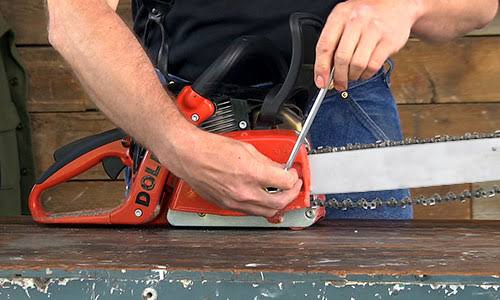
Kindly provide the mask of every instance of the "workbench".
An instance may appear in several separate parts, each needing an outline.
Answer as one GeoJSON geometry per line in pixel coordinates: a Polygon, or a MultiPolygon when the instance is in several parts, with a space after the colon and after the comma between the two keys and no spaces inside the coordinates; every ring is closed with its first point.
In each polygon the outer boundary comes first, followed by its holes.
{"type": "Polygon", "coordinates": [[[194,229],[163,227],[141,228],[137,227],[53,226],[42,226],[35,224],[28,218],[2,218],[0,222],[0,299],[210,299],[423,299],[500,299],[500,222],[474,221],[417,221],[411,222],[327,221],[302,231],[250,229],[194,229]]]}

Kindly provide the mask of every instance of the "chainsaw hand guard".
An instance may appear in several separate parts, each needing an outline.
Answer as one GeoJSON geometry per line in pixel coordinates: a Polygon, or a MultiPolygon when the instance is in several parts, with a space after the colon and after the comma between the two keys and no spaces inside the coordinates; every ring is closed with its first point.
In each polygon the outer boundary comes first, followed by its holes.
{"type": "Polygon", "coordinates": [[[166,179],[169,172],[163,168],[150,152],[146,152],[137,170],[132,174],[134,183],[130,188],[127,199],[124,200],[122,205],[114,209],[103,211],[85,211],[70,213],[51,213],[45,210],[41,201],[42,193],[50,188],[63,183],[85,172],[100,163],[106,166],[106,160],[114,159],[114,167],[105,168],[109,176],[116,178],[122,167],[116,167],[116,160],[120,161],[124,167],[133,168],[133,161],[130,154],[130,142],[122,131],[115,129],[100,134],[84,138],[67,145],[60,149],[54,154],[56,161],[38,180],[34,186],[30,195],[29,202],[31,213],[35,221],[42,223],[68,223],[91,224],[139,224],[153,221],[160,212],[159,208],[162,197],[166,179]]]}

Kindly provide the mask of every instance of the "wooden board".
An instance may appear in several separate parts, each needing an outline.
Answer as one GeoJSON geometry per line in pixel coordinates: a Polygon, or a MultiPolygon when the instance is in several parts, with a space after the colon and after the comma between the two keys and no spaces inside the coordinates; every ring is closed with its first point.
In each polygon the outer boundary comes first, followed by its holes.
{"type": "MultiPolygon", "coordinates": [[[[416,206],[414,209],[414,219],[437,220],[466,220],[472,218],[472,203],[468,200],[462,203],[457,201],[450,203],[431,206],[416,206]]],[[[457,194],[470,189],[470,184],[462,184],[460,185],[446,186],[412,189],[412,196],[415,200],[420,196],[430,197],[437,193],[438,195],[444,196],[449,192],[453,192],[457,194]]]]}
{"type": "Polygon", "coordinates": [[[347,221],[341,222],[323,222],[318,225],[302,231],[278,230],[205,229],[201,230],[170,228],[84,227],[38,226],[27,220],[2,219],[0,226],[0,270],[61,269],[78,269],[83,266],[90,270],[128,270],[157,269],[159,265],[167,271],[244,272],[318,273],[332,275],[376,274],[383,275],[432,275],[495,276],[500,274],[500,223],[496,222],[372,222],[347,221]]]}
{"type": "MultiPolygon", "coordinates": [[[[481,198],[473,201],[472,212],[472,218],[480,220],[500,220],[500,195],[493,196],[495,197],[481,198]]],[[[500,186],[500,182],[487,182],[489,183],[475,184],[471,187],[474,189],[478,189],[480,188],[487,189],[491,189],[495,185],[500,186]]]]}
{"type": "MultiPolygon", "coordinates": [[[[33,131],[32,136],[36,166],[37,176],[53,164],[53,154],[56,149],[78,139],[113,128],[115,127],[99,112],[88,112],[86,113],[54,113],[32,114],[31,119],[33,131]]],[[[77,178],[82,179],[108,179],[100,165],[97,166],[90,171],[77,178]]]]}
{"type": "MultiPolygon", "coordinates": [[[[46,0],[17,0],[13,1],[5,0],[0,0],[0,12],[15,31],[17,38],[17,44],[24,45],[48,45],[47,30],[47,15],[45,7],[46,0]]],[[[121,0],[117,10],[118,13],[127,24],[131,27],[132,22],[131,13],[131,0],[121,0]]]]}
{"type": "Polygon", "coordinates": [[[399,108],[403,131],[405,136],[426,137],[431,137],[437,135],[462,135],[467,132],[493,132],[500,128],[500,103],[478,103],[476,104],[443,104],[421,105],[400,105],[399,108]]]}
{"type": "Polygon", "coordinates": [[[42,202],[45,210],[54,213],[73,212],[85,210],[89,210],[113,208],[119,206],[125,198],[125,183],[122,181],[71,181],[55,187],[44,192],[42,196],[42,202]]]}
{"type": "Polygon", "coordinates": [[[53,49],[49,47],[33,48],[20,48],[18,49],[29,76],[29,86],[30,90],[28,104],[28,110],[32,112],[47,111],[54,111],[58,112],[67,111],[83,111],[96,109],[94,104],[90,100],[84,91],[81,85],[71,69],[59,54],[53,49]]]}
{"type": "MultiPolygon", "coordinates": [[[[453,43],[437,46],[432,46],[416,41],[411,41],[404,50],[394,58],[396,66],[392,82],[392,88],[399,103],[437,103],[460,102],[495,102],[500,101],[500,88],[491,82],[500,82],[500,36],[485,38],[465,38],[453,43]]],[[[96,108],[88,98],[70,69],[60,56],[51,48],[21,48],[20,53],[29,72],[31,90],[29,102],[29,110],[33,112],[50,111],[83,111],[96,108]]]]}
{"type": "Polygon", "coordinates": [[[500,102],[500,89],[497,85],[492,83],[500,81],[500,36],[492,36],[490,37],[476,37],[462,38],[452,42],[438,45],[432,45],[416,41],[410,41],[403,50],[393,57],[396,65],[393,83],[393,91],[399,103],[452,103],[475,102],[500,102]]]}

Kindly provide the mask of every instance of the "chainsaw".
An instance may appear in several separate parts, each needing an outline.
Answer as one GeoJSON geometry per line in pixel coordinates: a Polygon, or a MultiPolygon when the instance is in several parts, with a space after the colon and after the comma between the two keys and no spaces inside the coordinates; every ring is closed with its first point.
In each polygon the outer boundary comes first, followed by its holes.
{"type": "MultiPolygon", "coordinates": [[[[495,186],[489,190],[464,191],[460,194],[435,195],[429,198],[337,200],[333,198],[326,200],[325,194],[352,193],[500,180],[500,131],[489,134],[467,134],[461,137],[439,136],[428,139],[406,139],[402,141],[381,141],[370,145],[350,144],[343,147],[324,147],[314,149],[307,139],[309,129],[328,91],[322,88],[314,97],[315,88],[312,80],[314,56],[307,52],[307,43],[315,44],[315,39],[304,37],[319,36],[323,25],[321,20],[309,14],[297,13],[289,17],[292,40],[292,56],[289,64],[283,61],[278,49],[267,38],[248,36],[235,40],[202,74],[192,85],[183,86],[176,98],[176,104],[186,119],[204,130],[249,143],[269,158],[284,165],[285,169],[295,168],[303,182],[299,195],[275,217],[269,218],[254,216],[221,208],[198,195],[184,180],[178,178],[161,164],[152,152],[142,147],[118,128],[75,141],[55,151],[55,163],[41,175],[32,189],[29,199],[30,211],[35,221],[41,223],[84,224],[112,224],[198,226],[270,227],[304,228],[313,225],[325,216],[326,208],[346,210],[354,208],[375,209],[385,206],[432,205],[453,201],[463,201],[474,198],[490,197],[500,192],[500,188],[495,186]],[[79,175],[100,163],[110,178],[116,180],[125,169],[125,195],[121,205],[111,209],[92,210],[67,213],[54,213],[46,210],[41,200],[43,192],[79,175]],[[268,69],[272,84],[263,86],[237,87],[223,82],[227,74],[247,57],[258,58],[268,69]],[[307,107],[311,107],[305,119],[301,112],[307,107]]],[[[281,192],[269,186],[267,192],[281,192]]]]}

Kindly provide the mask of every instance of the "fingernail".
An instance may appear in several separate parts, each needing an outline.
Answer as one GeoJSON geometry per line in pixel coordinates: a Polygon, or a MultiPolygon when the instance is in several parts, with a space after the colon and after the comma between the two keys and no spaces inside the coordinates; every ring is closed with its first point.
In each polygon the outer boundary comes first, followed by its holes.
{"type": "Polygon", "coordinates": [[[324,81],[323,79],[319,74],[316,78],[316,83],[317,87],[322,88],[324,87],[324,81]]]}

